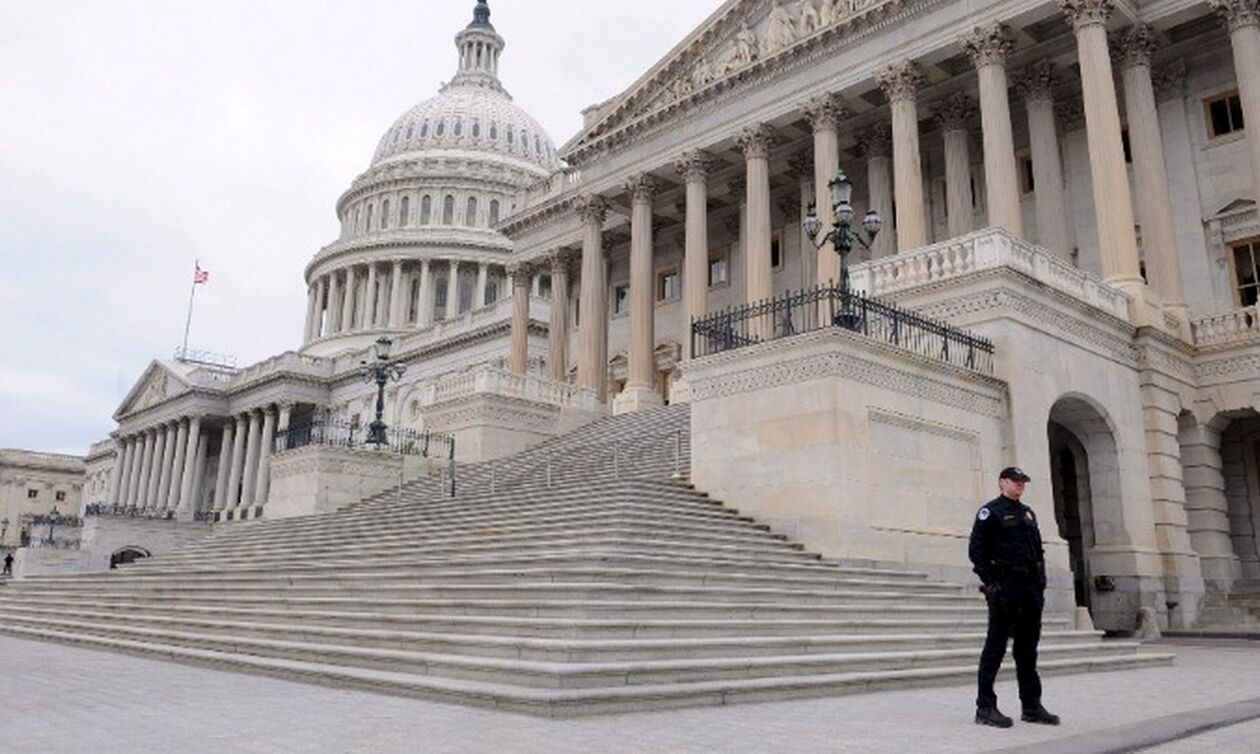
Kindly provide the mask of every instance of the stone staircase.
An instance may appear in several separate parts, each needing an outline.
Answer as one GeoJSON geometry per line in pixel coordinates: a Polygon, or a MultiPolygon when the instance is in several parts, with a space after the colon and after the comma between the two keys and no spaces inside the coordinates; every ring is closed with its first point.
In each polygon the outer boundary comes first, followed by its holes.
{"type": "MultiPolygon", "coordinates": [[[[12,581],[0,594],[0,632],[305,681],[559,717],[651,709],[834,695],[936,684],[971,684],[986,622],[984,603],[970,590],[902,569],[847,566],[825,560],[669,477],[686,465],[685,406],[599,421],[510,458],[460,470],[454,499],[443,481],[428,478],[324,517],[232,523],[177,554],[98,575],[12,581]]],[[[1044,672],[1067,673],[1168,664],[1172,656],[1141,652],[1134,642],[1102,642],[1098,633],[1071,630],[1066,619],[1047,621],[1041,655],[1044,672]]]]}

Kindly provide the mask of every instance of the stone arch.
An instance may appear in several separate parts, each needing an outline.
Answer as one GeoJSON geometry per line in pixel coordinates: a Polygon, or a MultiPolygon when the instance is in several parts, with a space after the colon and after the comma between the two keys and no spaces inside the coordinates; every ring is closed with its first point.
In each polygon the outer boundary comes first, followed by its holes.
{"type": "Polygon", "coordinates": [[[109,569],[114,569],[121,565],[125,565],[143,559],[151,557],[150,551],[144,548],[132,545],[128,545],[115,550],[111,555],[109,569]]]}
{"type": "Polygon", "coordinates": [[[1078,393],[1067,393],[1052,404],[1049,419],[1050,425],[1056,425],[1075,439],[1077,450],[1083,452],[1086,458],[1092,519],[1096,546],[1122,545],[1129,543],[1122,502],[1116,427],[1107,409],[1091,397],[1078,393]]]}

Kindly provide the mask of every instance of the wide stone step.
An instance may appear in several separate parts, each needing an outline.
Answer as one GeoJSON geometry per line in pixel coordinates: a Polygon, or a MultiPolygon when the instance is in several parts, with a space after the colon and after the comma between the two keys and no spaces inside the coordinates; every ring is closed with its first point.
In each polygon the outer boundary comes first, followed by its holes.
{"type": "MultiPolygon", "coordinates": [[[[177,658],[230,663],[237,667],[320,667],[320,672],[310,673],[304,678],[332,684],[345,677],[374,677],[379,691],[383,674],[399,682],[436,681],[474,683],[483,692],[493,685],[498,692],[489,699],[497,707],[509,706],[520,711],[540,711],[509,702],[527,690],[547,708],[567,701],[571,711],[615,711],[600,700],[639,701],[669,697],[670,705],[715,703],[698,701],[697,690],[726,688],[725,698],[738,688],[760,690],[745,700],[765,700],[767,691],[797,687],[809,676],[816,686],[836,686],[839,677],[863,676],[862,690],[870,691],[874,680],[896,678],[899,686],[913,676],[925,680],[940,672],[954,681],[974,675],[974,652],[881,653],[874,657],[833,656],[695,661],[663,661],[652,663],[602,663],[598,666],[482,659],[460,661],[417,653],[342,650],[332,655],[329,647],[312,647],[296,642],[243,642],[187,635],[188,646],[129,638],[4,627],[8,633],[177,658]],[[504,692],[513,685],[504,681],[518,681],[515,696],[504,692]],[[266,656],[240,650],[267,648],[266,656]],[[681,675],[689,680],[674,682],[681,675]]],[[[1136,655],[1131,646],[1113,648],[1102,644],[1096,651],[1048,646],[1043,649],[1042,670],[1050,673],[1067,668],[1078,671],[1112,666],[1133,667],[1172,662],[1168,656],[1136,655]]],[[[645,709],[636,704],[621,709],[645,709]]]]}
{"type": "MultiPolygon", "coordinates": [[[[16,625],[40,626],[53,630],[76,630],[70,625],[121,626],[199,634],[217,634],[249,638],[283,640],[362,647],[553,662],[593,662],[619,660],[689,659],[740,656],[750,657],[933,650],[961,648],[973,651],[984,643],[984,632],[836,635],[764,636],[752,635],[733,637],[630,639],[531,638],[518,636],[468,635],[433,632],[311,626],[289,622],[248,622],[224,620],[214,616],[198,618],[109,613],[89,610],[10,608],[4,619],[16,625]]],[[[1098,643],[1102,632],[1074,631],[1045,631],[1042,640],[1048,644],[1077,645],[1098,643]]]]}

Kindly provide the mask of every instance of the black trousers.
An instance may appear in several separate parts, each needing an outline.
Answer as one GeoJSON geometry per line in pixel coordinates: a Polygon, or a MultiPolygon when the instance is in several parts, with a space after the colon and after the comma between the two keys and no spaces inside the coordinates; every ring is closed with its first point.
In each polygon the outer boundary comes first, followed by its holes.
{"type": "Polygon", "coordinates": [[[1044,602],[1042,590],[1032,588],[1004,590],[997,595],[988,597],[988,632],[979,663],[977,708],[994,708],[997,704],[994,682],[1005,654],[1008,640],[1013,638],[1013,653],[1022,708],[1026,710],[1035,710],[1040,706],[1042,689],[1040,679],[1036,668],[1044,602]]]}

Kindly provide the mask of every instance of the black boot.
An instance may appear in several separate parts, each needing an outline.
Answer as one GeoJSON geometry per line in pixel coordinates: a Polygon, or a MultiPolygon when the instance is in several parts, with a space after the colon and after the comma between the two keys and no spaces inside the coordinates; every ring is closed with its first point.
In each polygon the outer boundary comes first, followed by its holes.
{"type": "Polygon", "coordinates": [[[1056,726],[1060,725],[1060,717],[1049,712],[1044,707],[1039,705],[1036,709],[1024,709],[1021,718],[1022,722],[1026,722],[1056,726]]]}
{"type": "Polygon", "coordinates": [[[975,721],[976,724],[985,725],[1001,728],[1010,728],[1013,724],[1012,718],[1004,715],[995,707],[989,708],[978,708],[976,712],[975,721]]]}

